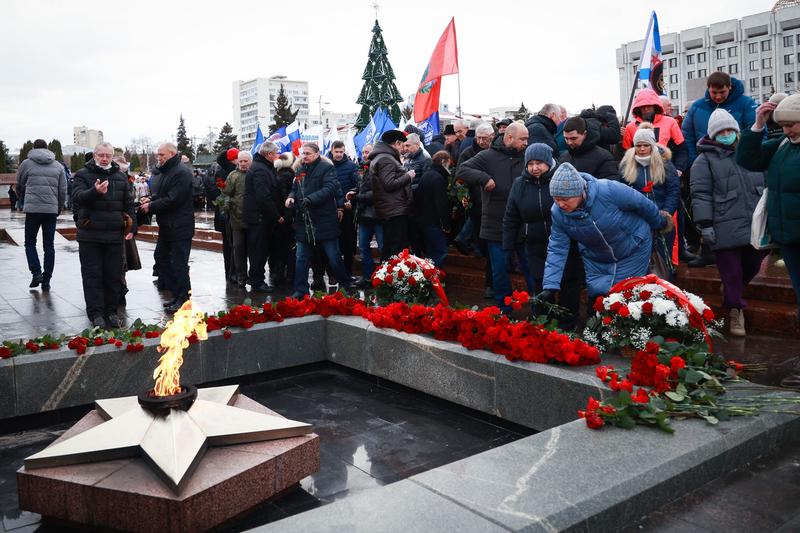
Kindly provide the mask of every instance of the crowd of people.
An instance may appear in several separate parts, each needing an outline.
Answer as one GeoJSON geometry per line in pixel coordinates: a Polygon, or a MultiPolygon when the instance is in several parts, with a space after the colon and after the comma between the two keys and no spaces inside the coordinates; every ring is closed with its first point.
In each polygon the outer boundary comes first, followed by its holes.
{"type": "MultiPolygon", "coordinates": [[[[124,294],[124,243],[153,214],[159,227],[154,266],[160,287],[172,293],[166,310],[176,311],[188,297],[191,286],[188,267],[198,195],[214,202],[215,228],[222,233],[226,281],[255,292],[270,292],[283,285],[297,298],[332,284],[345,291],[370,285],[377,257],[384,260],[406,248],[444,268],[450,243],[462,253],[486,257],[485,292],[505,312],[511,289],[510,272],[521,271],[534,298],[534,313],[545,312],[553,302],[567,311],[557,316],[563,329],[577,327],[583,287],[591,300],[622,279],[651,272],[672,280],[678,260],[693,266],[718,264],[732,335],[745,335],[743,290],[758,272],[766,253],[750,245],[750,226],[756,204],[768,187],[768,228],[783,257],[796,291],[800,294],[800,155],[800,95],[777,95],[759,106],[745,94],[741,82],[720,71],[708,77],[706,95],[689,105],[684,115],[674,117],[669,100],[648,88],[639,92],[632,106],[632,121],[622,125],[611,105],[587,109],[570,117],[564,107],[550,102],[526,121],[470,122],[457,120],[427,142],[415,126],[385,132],[375,144],[364,146],[359,161],[351,160],[338,140],[324,154],[315,142],[304,143],[297,158],[270,141],[258,146],[255,155],[234,148],[220,153],[213,170],[214,184],[210,191],[168,142],[158,147],[157,165],[150,180],[126,177],[127,163],[113,160],[113,147],[99,144],[84,169],[76,173],[70,195],[78,233],[87,314],[96,326],[119,324],[114,309],[124,294]],[[362,261],[358,277],[353,269],[356,253],[362,261]]],[[[36,146],[20,167],[16,187],[26,214],[26,249],[33,286],[49,287],[53,266],[52,229],[65,201],[62,170],[46,147],[36,146]],[[39,263],[34,243],[40,227],[46,228],[44,270],[39,263]]]]}

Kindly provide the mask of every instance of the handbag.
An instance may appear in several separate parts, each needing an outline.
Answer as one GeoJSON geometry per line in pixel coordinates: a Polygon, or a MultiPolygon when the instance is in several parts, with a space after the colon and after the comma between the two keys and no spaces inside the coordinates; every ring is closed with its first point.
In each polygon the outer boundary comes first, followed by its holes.
{"type": "Polygon", "coordinates": [[[653,235],[654,244],[648,266],[648,273],[653,274],[666,281],[671,281],[674,274],[674,267],[671,262],[667,262],[663,255],[658,250],[658,246],[660,246],[665,250],[667,250],[664,236],[660,234],[653,235]]]}
{"type": "Polygon", "coordinates": [[[767,227],[767,209],[768,189],[765,188],[754,210],[751,225],[751,231],[750,242],[753,247],[758,250],[764,250],[778,248],[777,244],[773,243],[767,227]]]}
{"type": "Polygon", "coordinates": [[[124,245],[127,270],[140,270],[142,266],[138,251],[138,247],[134,238],[124,241],[124,245]]]}

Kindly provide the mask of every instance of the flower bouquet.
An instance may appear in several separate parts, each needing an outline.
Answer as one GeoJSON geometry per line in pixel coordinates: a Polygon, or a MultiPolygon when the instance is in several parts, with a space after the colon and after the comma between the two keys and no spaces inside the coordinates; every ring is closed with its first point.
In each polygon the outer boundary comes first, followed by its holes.
{"type": "Polygon", "coordinates": [[[444,277],[444,272],[438,269],[432,262],[409,253],[408,249],[404,249],[401,253],[393,256],[378,267],[373,274],[372,281],[378,304],[385,305],[395,302],[403,302],[409,304],[422,304],[429,303],[434,293],[444,305],[449,305],[440,280],[444,277]]]}
{"type": "Polygon", "coordinates": [[[712,348],[711,336],[719,336],[718,330],[722,324],[714,319],[714,313],[699,296],[684,291],[654,275],[627,279],[614,286],[606,297],[598,297],[592,306],[596,314],[588,320],[582,335],[583,339],[606,353],[611,350],[643,350],[650,339],[657,336],[670,339],[689,345],[701,342],[712,348]]]}

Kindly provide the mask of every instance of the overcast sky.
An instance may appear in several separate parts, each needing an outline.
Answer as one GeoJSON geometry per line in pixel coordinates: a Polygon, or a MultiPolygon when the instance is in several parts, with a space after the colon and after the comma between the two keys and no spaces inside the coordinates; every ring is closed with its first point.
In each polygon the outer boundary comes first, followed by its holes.
{"type": "MultiPolygon", "coordinates": [[[[316,114],[320,93],[329,110],[355,113],[375,15],[371,0],[345,1],[247,2],[139,0],[135,2],[36,0],[1,0],[0,47],[3,57],[0,78],[0,138],[15,152],[26,139],[55,138],[71,145],[73,125],[103,130],[106,140],[123,147],[135,137],[148,136],[154,141],[172,138],[182,112],[190,135],[201,137],[232,120],[231,82],[280,74],[309,82],[312,114],[316,114]]],[[[662,34],[769,10],[773,0],[728,0],[724,3],[675,0],[664,2],[573,0],[553,2],[464,0],[453,2],[381,0],[378,15],[399,91],[405,96],[414,93],[434,46],[452,16],[456,16],[463,111],[479,113],[496,106],[518,106],[521,101],[534,110],[550,100],[576,111],[593,103],[620,106],[615,51],[621,43],[643,38],[650,11],[656,7],[662,34]]],[[[443,80],[442,101],[456,108],[457,80],[453,75],[443,80]]]]}

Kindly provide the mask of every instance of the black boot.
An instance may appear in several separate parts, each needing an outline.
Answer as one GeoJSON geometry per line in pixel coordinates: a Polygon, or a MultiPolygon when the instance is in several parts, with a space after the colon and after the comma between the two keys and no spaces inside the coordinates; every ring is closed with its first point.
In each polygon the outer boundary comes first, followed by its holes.
{"type": "Polygon", "coordinates": [[[50,282],[51,278],[51,274],[44,274],[42,277],[42,290],[45,291],[49,291],[51,288],[50,282]]]}
{"type": "Polygon", "coordinates": [[[43,277],[42,273],[34,273],[32,277],[32,279],[29,285],[30,288],[34,288],[39,286],[42,282],[43,281],[43,277]]]}

